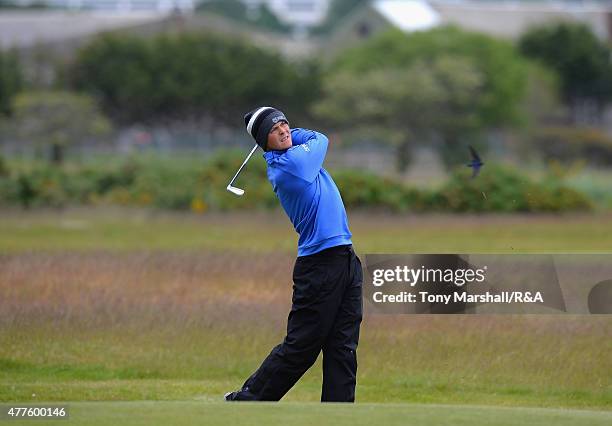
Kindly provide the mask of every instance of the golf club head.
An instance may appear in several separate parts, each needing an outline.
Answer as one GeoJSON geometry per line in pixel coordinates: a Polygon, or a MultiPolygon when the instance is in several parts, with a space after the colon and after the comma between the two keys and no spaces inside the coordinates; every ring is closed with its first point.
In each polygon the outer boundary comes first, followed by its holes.
{"type": "Polygon", "coordinates": [[[238,196],[242,196],[244,194],[244,190],[233,186],[232,185],[228,185],[226,189],[230,192],[231,192],[238,196]]]}

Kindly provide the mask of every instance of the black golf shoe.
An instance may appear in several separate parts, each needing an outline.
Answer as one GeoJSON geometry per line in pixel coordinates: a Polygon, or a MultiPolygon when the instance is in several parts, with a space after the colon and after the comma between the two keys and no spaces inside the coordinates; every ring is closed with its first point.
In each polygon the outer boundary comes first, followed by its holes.
{"type": "Polygon", "coordinates": [[[248,386],[239,390],[231,392],[227,392],[224,396],[224,401],[256,401],[255,395],[253,395],[249,390],[248,386]]]}
{"type": "Polygon", "coordinates": [[[225,401],[234,401],[235,395],[239,392],[237,391],[232,391],[234,392],[229,392],[225,393],[224,398],[225,401]]]}

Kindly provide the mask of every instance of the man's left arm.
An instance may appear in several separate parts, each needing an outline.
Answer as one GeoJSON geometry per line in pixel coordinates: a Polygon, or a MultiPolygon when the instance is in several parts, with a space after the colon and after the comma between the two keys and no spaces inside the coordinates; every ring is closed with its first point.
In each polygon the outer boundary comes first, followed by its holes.
{"type": "Polygon", "coordinates": [[[308,129],[300,128],[291,129],[292,146],[301,145],[316,137],[316,132],[308,129]]]}
{"type": "Polygon", "coordinates": [[[289,149],[287,153],[288,160],[289,172],[305,180],[310,183],[316,178],[322,166],[327,152],[328,144],[328,139],[324,134],[314,131],[309,131],[309,137],[301,140],[296,140],[295,146],[289,149]]]}

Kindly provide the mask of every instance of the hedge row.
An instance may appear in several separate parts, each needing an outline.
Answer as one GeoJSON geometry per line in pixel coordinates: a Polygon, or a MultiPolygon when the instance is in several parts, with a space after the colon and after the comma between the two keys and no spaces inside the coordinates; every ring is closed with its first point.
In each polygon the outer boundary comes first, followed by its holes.
{"type": "MultiPolygon", "coordinates": [[[[0,206],[21,206],[25,208],[107,204],[133,206],[149,206],[163,209],[190,210],[198,212],[243,209],[270,209],[278,206],[278,202],[267,180],[265,162],[261,157],[253,158],[235,184],[246,189],[245,197],[237,197],[226,191],[226,185],[242,162],[244,152],[226,152],[211,159],[203,165],[194,162],[131,160],[115,165],[70,165],[60,168],[43,165],[24,167],[11,167],[0,161],[0,206]]],[[[589,210],[593,204],[586,195],[565,186],[558,179],[552,178],[537,182],[512,169],[488,164],[476,179],[471,179],[468,168],[457,170],[442,187],[436,190],[423,190],[412,188],[392,179],[353,170],[331,171],[341,192],[346,206],[352,209],[373,209],[398,212],[426,212],[430,211],[449,212],[551,212],[589,210]]]]}

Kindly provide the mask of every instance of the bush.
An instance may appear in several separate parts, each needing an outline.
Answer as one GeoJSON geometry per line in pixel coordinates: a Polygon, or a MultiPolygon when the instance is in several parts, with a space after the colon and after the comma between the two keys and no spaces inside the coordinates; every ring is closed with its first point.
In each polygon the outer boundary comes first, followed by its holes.
{"type": "Polygon", "coordinates": [[[470,179],[471,169],[457,169],[435,198],[435,202],[430,207],[437,210],[459,212],[535,212],[577,210],[588,210],[592,208],[592,204],[586,196],[575,190],[565,187],[558,179],[550,178],[545,182],[537,183],[517,171],[497,165],[486,165],[477,179],[470,179]]]}
{"type": "MultiPolygon", "coordinates": [[[[192,210],[196,212],[278,208],[279,203],[267,179],[265,161],[258,155],[251,159],[235,184],[246,189],[246,197],[237,197],[226,191],[226,186],[244,159],[244,151],[226,151],[215,155],[202,165],[193,161],[134,159],[121,163],[80,166],[70,165],[60,169],[44,165],[33,165],[27,170],[14,170],[6,176],[0,176],[0,205],[30,207],[60,207],[68,205],[114,204],[180,210],[192,210]]],[[[458,170],[440,190],[423,191],[412,188],[392,179],[353,170],[335,171],[333,175],[348,209],[371,209],[398,212],[414,211],[471,212],[537,212],[589,210],[592,206],[590,200],[582,193],[564,186],[558,177],[552,175],[541,182],[534,182],[516,170],[488,164],[477,179],[471,179],[468,167],[458,170]]]]}
{"type": "Polygon", "coordinates": [[[211,208],[225,211],[240,208],[273,208],[277,206],[277,199],[267,179],[266,164],[259,151],[254,155],[245,167],[234,185],[244,188],[248,195],[244,197],[237,197],[226,191],[226,187],[244,160],[244,151],[225,151],[217,154],[207,163],[201,173],[199,178],[205,203],[211,208]]]}
{"type": "Polygon", "coordinates": [[[10,206],[19,204],[18,193],[16,181],[5,176],[0,176],[0,206],[10,206]]]}
{"type": "Polygon", "coordinates": [[[346,208],[377,208],[399,212],[417,209],[420,207],[421,195],[417,190],[409,188],[401,184],[390,179],[362,172],[345,170],[333,174],[334,179],[341,193],[346,208]]]}
{"type": "Polygon", "coordinates": [[[7,206],[18,205],[24,208],[29,208],[42,194],[42,190],[36,187],[41,183],[36,181],[32,174],[21,174],[0,177],[0,205],[7,206]]]}

